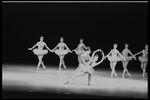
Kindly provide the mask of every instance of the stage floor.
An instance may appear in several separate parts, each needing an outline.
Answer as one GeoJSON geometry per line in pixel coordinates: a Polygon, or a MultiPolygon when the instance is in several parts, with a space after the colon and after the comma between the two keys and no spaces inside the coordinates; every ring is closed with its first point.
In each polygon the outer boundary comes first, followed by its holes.
{"type": "Polygon", "coordinates": [[[75,69],[75,67],[69,67],[68,65],[66,70],[64,69],[60,71],[58,70],[58,66],[51,65],[47,66],[47,67],[46,71],[42,70],[42,66],[40,71],[36,71],[36,65],[28,65],[14,64],[16,65],[10,64],[3,64],[2,67],[2,86],[3,92],[5,91],[9,91],[14,92],[16,91],[34,93],[34,92],[45,93],[52,93],[68,95],[75,94],[83,95],[100,96],[110,96],[117,97],[138,98],[148,98],[148,78],[143,78],[142,75],[142,69],[141,72],[134,72],[129,70],[129,73],[130,71],[132,77],[131,78],[126,75],[125,79],[121,77],[122,73],[122,71],[120,71],[116,70],[117,74],[118,74],[118,78],[111,78],[110,75],[110,69],[96,69],[92,77],[91,81],[91,85],[87,85],[88,79],[87,75],[82,76],[75,79],[66,84],[63,83],[68,79],[69,75],[73,73],[75,69]]]}

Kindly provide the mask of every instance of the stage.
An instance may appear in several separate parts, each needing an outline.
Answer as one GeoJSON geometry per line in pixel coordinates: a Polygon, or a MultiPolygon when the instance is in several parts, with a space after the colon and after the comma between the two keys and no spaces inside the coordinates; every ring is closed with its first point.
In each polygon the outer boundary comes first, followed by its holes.
{"type": "MultiPolygon", "coordinates": [[[[92,97],[106,97],[137,98],[148,98],[148,78],[143,78],[142,75],[142,70],[137,72],[135,71],[128,71],[130,72],[132,77],[131,78],[126,75],[125,78],[121,78],[122,72],[124,70],[116,70],[117,74],[118,74],[118,78],[111,78],[110,75],[111,70],[109,69],[102,69],[100,68],[95,70],[91,80],[91,85],[87,85],[88,79],[87,75],[82,76],[75,79],[71,81],[67,84],[64,84],[69,76],[69,75],[73,73],[76,67],[74,66],[67,66],[67,69],[64,69],[60,71],[58,70],[58,66],[54,65],[46,65],[47,69],[43,71],[41,66],[40,69],[42,70],[37,71],[36,68],[38,66],[34,65],[12,64],[3,64],[2,67],[2,82],[3,98],[8,98],[9,96],[8,92],[15,93],[21,93],[21,92],[30,94],[35,93],[39,93],[39,95],[35,95],[35,97],[39,97],[40,94],[50,94],[48,95],[56,94],[60,94],[58,96],[63,95],[63,97],[67,97],[70,95],[74,95],[79,98],[79,94],[81,96],[85,95],[85,97],[91,96],[92,97]]],[[[55,97],[52,98],[58,98],[57,96],[55,97]]]]}

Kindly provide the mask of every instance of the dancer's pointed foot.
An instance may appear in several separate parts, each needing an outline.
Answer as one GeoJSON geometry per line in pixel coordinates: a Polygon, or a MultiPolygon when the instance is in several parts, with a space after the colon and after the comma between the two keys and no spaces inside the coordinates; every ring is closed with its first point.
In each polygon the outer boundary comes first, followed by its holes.
{"type": "Polygon", "coordinates": [[[68,81],[67,81],[63,84],[68,84],[70,82],[68,81]]]}
{"type": "Polygon", "coordinates": [[[128,74],[130,78],[131,76],[130,72],[129,74],[128,74]]]}
{"type": "Polygon", "coordinates": [[[46,66],[43,66],[44,69],[46,69],[46,66]]]}
{"type": "Polygon", "coordinates": [[[124,74],[123,76],[122,74],[122,78],[125,78],[124,74]]]}
{"type": "Polygon", "coordinates": [[[59,70],[62,70],[60,67],[59,70]]]}
{"type": "Polygon", "coordinates": [[[144,73],[142,76],[145,77],[144,73]]]}
{"type": "Polygon", "coordinates": [[[111,78],[113,78],[113,75],[111,75],[111,78]]]}
{"type": "Polygon", "coordinates": [[[64,67],[66,69],[67,69],[65,65],[64,67]]]}
{"type": "Polygon", "coordinates": [[[37,68],[36,71],[37,69],[37,71],[41,69],[37,68]]]}
{"type": "Polygon", "coordinates": [[[119,75],[115,74],[116,77],[119,77],[117,76],[119,75]]]}

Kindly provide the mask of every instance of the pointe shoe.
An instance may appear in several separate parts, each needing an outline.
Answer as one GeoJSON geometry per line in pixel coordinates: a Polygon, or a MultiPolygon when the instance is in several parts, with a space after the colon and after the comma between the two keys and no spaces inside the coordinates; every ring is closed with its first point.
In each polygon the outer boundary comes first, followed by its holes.
{"type": "Polygon", "coordinates": [[[44,69],[46,69],[46,66],[43,66],[44,69]]]}
{"type": "Polygon", "coordinates": [[[66,69],[67,69],[65,65],[64,67],[66,69]]]}
{"type": "Polygon", "coordinates": [[[70,82],[68,81],[63,84],[68,84],[70,82]]]}
{"type": "Polygon", "coordinates": [[[113,75],[111,75],[111,78],[113,78],[113,75]]]}
{"type": "Polygon", "coordinates": [[[39,71],[41,69],[38,68],[35,70],[39,71]]]}
{"type": "Polygon", "coordinates": [[[119,75],[115,74],[116,77],[119,77],[117,76],[119,75]]]}
{"type": "Polygon", "coordinates": [[[145,75],[141,75],[144,77],[145,77],[145,75]]]}
{"type": "Polygon", "coordinates": [[[122,75],[123,78],[126,78],[124,77],[126,76],[122,75]]]}
{"type": "Polygon", "coordinates": [[[127,74],[129,75],[130,78],[131,76],[131,74],[127,74]]]}
{"type": "Polygon", "coordinates": [[[59,70],[62,70],[60,67],[59,70]]]}

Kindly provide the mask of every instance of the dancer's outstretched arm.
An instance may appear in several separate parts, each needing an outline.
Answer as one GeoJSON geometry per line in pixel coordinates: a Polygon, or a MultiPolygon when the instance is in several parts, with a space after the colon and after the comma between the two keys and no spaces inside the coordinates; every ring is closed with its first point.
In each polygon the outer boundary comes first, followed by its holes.
{"type": "Polygon", "coordinates": [[[83,46],[86,50],[87,48],[84,43],[83,46]]]}
{"type": "Polygon", "coordinates": [[[65,46],[70,53],[71,51],[65,43],[65,46]]]}
{"type": "Polygon", "coordinates": [[[53,51],[48,47],[46,43],[44,43],[45,47],[51,52],[53,51]]]}
{"type": "Polygon", "coordinates": [[[59,43],[58,43],[54,49],[51,50],[53,51],[58,47],[59,43]]]}
{"type": "Polygon", "coordinates": [[[106,58],[111,54],[112,50],[103,58],[105,59],[106,58]]]}
{"type": "Polygon", "coordinates": [[[117,53],[126,61],[125,56],[124,58],[118,50],[117,49],[117,53]]]}
{"type": "Polygon", "coordinates": [[[91,66],[94,67],[100,64],[105,58],[105,56],[103,52],[102,53],[103,56],[101,60],[93,65],[91,66]]]}
{"type": "Polygon", "coordinates": [[[78,50],[79,47],[79,43],[77,47],[75,48],[77,49],[71,50],[74,51],[78,50]]]}
{"type": "Polygon", "coordinates": [[[34,48],[39,44],[37,42],[32,48],[28,48],[28,50],[32,50],[34,48]]]}
{"type": "Polygon", "coordinates": [[[136,58],[129,49],[128,51],[132,56],[136,61],[136,58]]]}
{"type": "Polygon", "coordinates": [[[138,55],[143,52],[143,50],[139,52],[135,54],[134,55],[134,56],[138,55]]]}
{"type": "Polygon", "coordinates": [[[124,50],[120,53],[123,55],[124,50]]]}
{"type": "Polygon", "coordinates": [[[86,64],[90,64],[93,59],[96,52],[101,51],[103,50],[99,49],[96,49],[98,50],[95,50],[90,58],[89,62],[86,64]]]}

